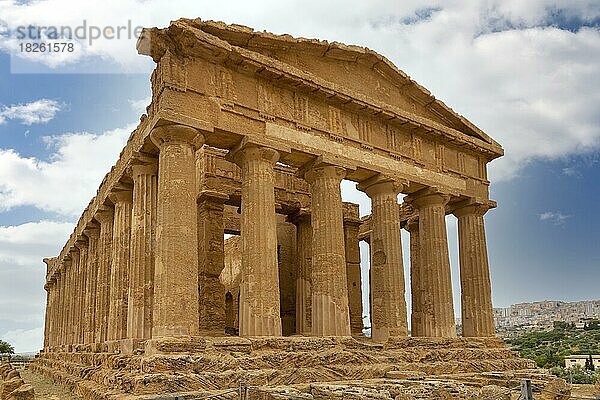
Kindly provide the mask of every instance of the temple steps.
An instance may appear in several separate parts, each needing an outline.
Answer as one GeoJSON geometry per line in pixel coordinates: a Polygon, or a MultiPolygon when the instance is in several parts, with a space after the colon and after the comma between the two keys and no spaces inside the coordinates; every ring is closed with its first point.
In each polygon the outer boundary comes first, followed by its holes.
{"type": "MultiPolygon", "coordinates": [[[[161,393],[211,392],[238,387],[240,380],[251,386],[261,388],[263,398],[274,387],[295,388],[302,387],[304,392],[316,384],[342,384],[352,386],[367,380],[394,381],[420,381],[434,377],[444,380],[460,382],[460,376],[469,376],[468,382],[482,385],[494,380],[483,375],[492,371],[507,375],[536,368],[532,361],[520,358],[496,339],[393,339],[384,344],[376,344],[350,338],[195,338],[157,339],[149,341],[143,347],[128,354],[89,351],[90,346],[74,346],[75,352],[51,351],[40,354],[30,368],[49,376],[71,388],[85,399],[138,399],[161,393]]],[[[106,350],[103,346],[94,346],[99,349],[106,350]]]]}

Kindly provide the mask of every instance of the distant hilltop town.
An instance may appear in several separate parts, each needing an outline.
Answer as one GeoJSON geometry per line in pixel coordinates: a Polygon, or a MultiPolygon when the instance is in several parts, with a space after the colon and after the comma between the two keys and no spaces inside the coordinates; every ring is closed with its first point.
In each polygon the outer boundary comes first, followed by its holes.
{"type": "Polygon", "coordinates": [[[577,327],[584,328],[586,323],[591,320],[600,318],[600,300],[581,301],[575,302],[551,301],[546,300],[538,302],[514,304],[506,308],[494,308],[494,317],[497,330],[510,330],[515,328],[534,329],[540,329],[551,328],[556,320],[570,323],[574,323],[577,327]]]}

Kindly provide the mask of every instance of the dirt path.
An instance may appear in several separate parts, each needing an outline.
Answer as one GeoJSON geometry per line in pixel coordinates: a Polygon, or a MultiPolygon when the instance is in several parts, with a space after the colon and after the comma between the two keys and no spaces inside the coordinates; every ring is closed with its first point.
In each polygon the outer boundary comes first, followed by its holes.
{"type": "Polygon", "coordinates": [[[65,387],[54,383],[51,379],[27,369],[25,370],[20,370],[21,375],[25,382],[32,385],[34,388],[36,400],[82,400],[81,398],[73,394],[65,387]]]}

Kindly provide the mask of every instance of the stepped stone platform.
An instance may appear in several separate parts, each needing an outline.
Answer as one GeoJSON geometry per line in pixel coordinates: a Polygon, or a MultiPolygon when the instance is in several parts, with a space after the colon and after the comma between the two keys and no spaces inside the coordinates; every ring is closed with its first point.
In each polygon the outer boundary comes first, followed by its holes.
{"type": "Polygon", "coordinates": [[[194,399],[222,393],[229,388],[233,390],[218,398],[239,398],[238,389],[241,383],[247,387],[248,398],[311,399],[354,398],[393,399],[422,399],[437,398],[460,399],[509,398],[496,396],[517,386],[522,378],[532,379],[536,388],[542,388],[555,379],[542,370],[536,369],[533,361],[520,358],[497,338],[454,338],[450,339],[418,338],[392,339],[383,344],[374,344],[367,340],[347,337],[297,337],[242,338],[238,337],[191,337],[147,340],[132,347],[130,342],[56,348],[40,354],[29,367],[69,387],[84,399],[194,399]],[[490,385],[496,385],[492,397],[486,395],[490,390],[490,385]]]}

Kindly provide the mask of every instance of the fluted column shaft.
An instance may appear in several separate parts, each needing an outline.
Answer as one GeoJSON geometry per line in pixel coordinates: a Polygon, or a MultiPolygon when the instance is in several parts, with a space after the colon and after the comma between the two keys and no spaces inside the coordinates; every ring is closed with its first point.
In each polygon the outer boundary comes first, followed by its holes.
{"type": "Polygon", "coordinates": [[[94,343],[95,337],[95,315],[96,307],[97,285],[97,271],[99,263],[98,258],[99,254],[98,253],[99,237],[100,233],[99,229],[93,228],[84,229],[84,233],[88,239],[88,250],[86,274],[86,284],[85,301],[83,317],[84,321],[83,343],[88,344],[94,343]]]}
{"type": "Polygon", "coordinates": [[[317,336],[350,336],[349,311],[343,223],[343,208],[341,198],[340,184],[345,175],[345,170],[339,167],[327,165],[312,168],[304,176],[310,185],[311,199],[311,221],[313,230],[312,251],[312,335],[317,336]]]}
{"type": "Polygon", "coordinates": [[[198,241],[199,279],[198,283],[199,295],[199,318],[200,334],[205,335],[222,335],[225,331],[225,305],[223,296],[225,289],[219,278],[225,265],[224,244],[224,222],[223,217],[224,205],[227,195],[214,192],[205,191],[198,197],[198,241]]]}
{"type": "Polygon", "coordinates": [[[445,205],[448,200],[448,196],[436,193],[419,196],[412,202],[419,210],[419,224],[420,258],[422,270],[423,298],[423,336],[432,337],[455,337],[456,335],[449,256],[445,218],[445,205]]]}
{"type": "Polygon", "coordinates": [[[51,328],[50,327],[51,317],[50,317],[52,310],[51,308],[52,286],[47,284],[43,287],[46,291],[46,299],[44,331],[44,344],[43,342],[44,349],[48,349],[50,345],[51,328]]]}
{"type": "Polygon", "coordinates": [[[154,283],[155,242],[157,188],[157,164],[143,165],[137,164],[132,166],[131,174],[133,179],[133,197],[130,266],[127,327],[127,337],[137,339],[147,339],[152,337],[152,318],[154,283]]]}
{"type": "Polygon", "coordinates": [[[71,261],[71,266],[67,269],[69,280],[67,288],[68,298],[68,312],[66,324],[67,330],[67,344],[75,344],[76,328],[76,307],[79,294],[77,290],[77,273],[79,269],[80,258],[78,249],[74,248],[70,251],[71,261]]]}
{"type": "Polygon", "coordinates": [[[76,292],[75,319],[74,323],[75,327],[74,344],[82,344],[84,341],[83,336],[85,320],[85,302],[87,289],[86,284],[88,252],[88,244],[87,240],[82,239],[77,241],[76,245],[79,250],[79,258],[78,269],[76,272],[76,292]]]}
{"type": "Polygon", "coordinates": [[[112,262],[110,280],[110,294],[108,328],[108,340],[117,340],[127,338],[127,300],[129,285],[130,243],[131,235],[132,195],[131,191],[120,191],[109,194],[115,208],[114,216],[112,251],[112,262]]]}
{"type": "Polygon", "coordinates": [[[95,342],[99,343],[104,342],[108,339],[108,322],[109,306],[110,284],[112,257],[112,245],[114,218],[114,212],[111,208],[107,208],[96,213],[95,218],[100,224],[100,235],[98,245],[98,257],[96,307],[95,324],[95,342]]]}
{"type": "Polygon", "coordinates": [[[279,157],[278,152],[272,149],[249,146],[238,151],[234,156],[235,161],[241,169],[242,181],[242,209],[241,232],[242,264],[239,309],[240,336],[282,336],[280,309],[279,275],[277,257],[277,241],[274,184],[274,166],[279,157]]]}
{"type": "Polygon", "coordinates": [[[301,212],[293,218],[297,228],[297,238],[296,242],[297,246],[298,268],[296,287],[296,333],[303,335],[310,335],[312,322],[311,311],[312,296],[311,291],[312,249],[312,228],[310,218],[310,214],[306,212],[301,212]]]}
{"type": "Polygon", "coordinates": [[[64,324],[63,319],[66,307],[64,302],[66,297],[64,296],[65,290],[65,274],[64,261],[63,264],[60,268],[59,274],[57,277],[57,284],[59,289],[58,302],[58,307],[57,309],[58,313],[56,335],[56,345],[64,345],[64,324]]]}
{"type": "Polygon", "coordinates": [[[412,219],[407,222],[406,228],[410,234],[410,271],[411,293],[411,336],[416,337],[424,336],[423,319],[423,305],[424,301],[423,296],[424,292],[423,288],[422,267],[420,263],[420,250],[419,227],[418,219],[412,219]]]}
{"type": "Polygon", "coordinates": [[[397,197],[403,185],[383,178],[370,183],[358,185],[360,189],[364,190],[371,199],[372,209],[371,219],[372,233],[370,242],[371,252],[372,305],[372,337],[374,341],[383,342],[391,336],[408,336],[406,300],[405,295],[405,283],[400,230],[400,219],[398,209],[397,197]]]}
{"type": "Polygon", "coordinates": [[[152,131],[151,139],[159,149],[159,158],[157,204],[153,323],[152,337],[197,335],[199,331],[198,296],[198,269],[195,150],[203,144],[203,138],[195,129],[180,125],[169,125],[156,128],[152,131]]]}
{"type": "Polygon", "coordinates": [[[460,262],[461,298],[463,337],[489,337],[495,335],[489,268],[484,223],[484,215],[489,206],[473,204],[459,209],[454,212],[458,219],[459,256],[460,262]]]}

